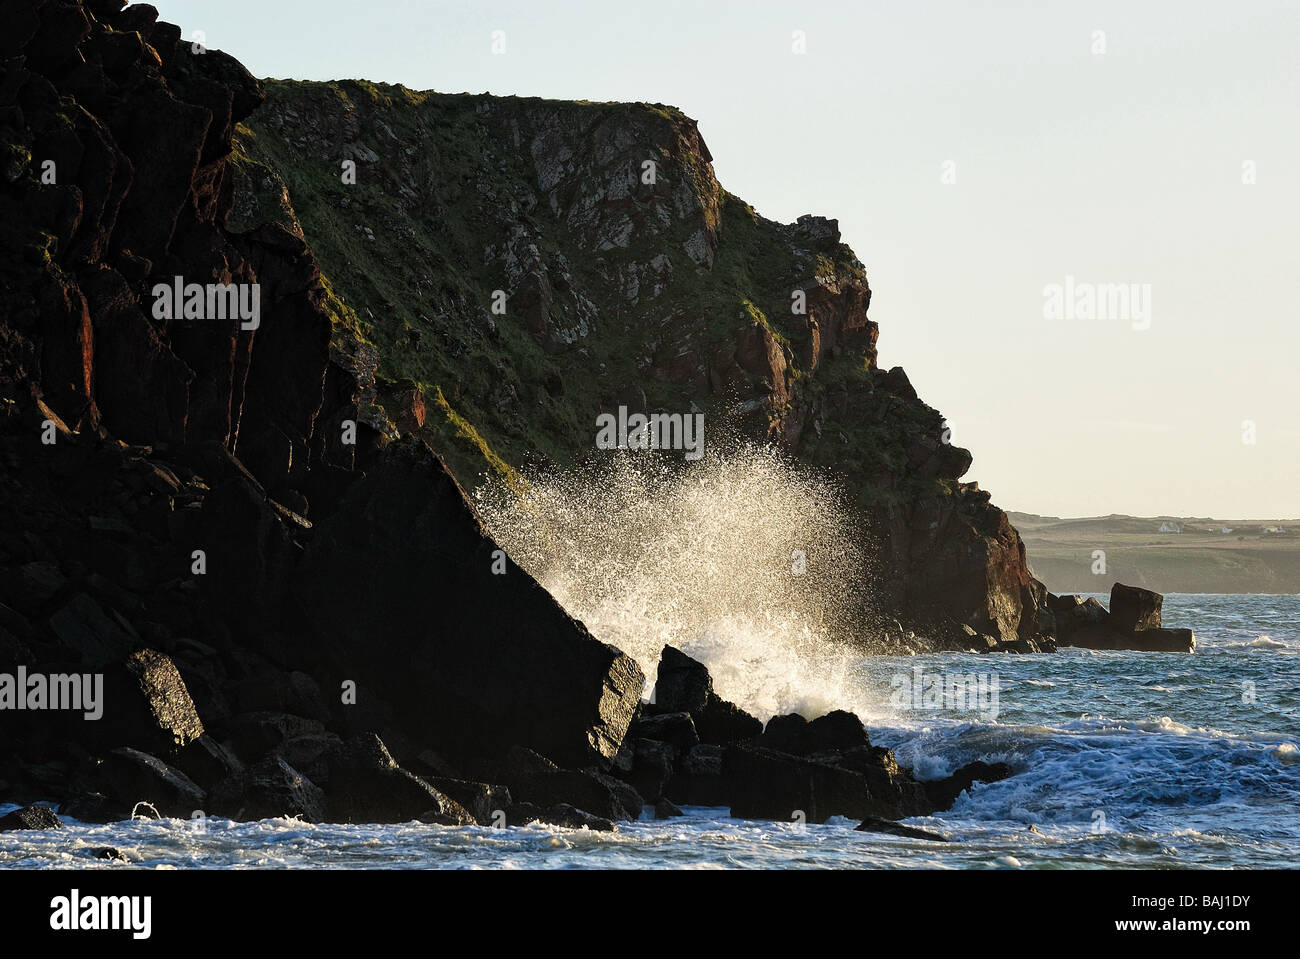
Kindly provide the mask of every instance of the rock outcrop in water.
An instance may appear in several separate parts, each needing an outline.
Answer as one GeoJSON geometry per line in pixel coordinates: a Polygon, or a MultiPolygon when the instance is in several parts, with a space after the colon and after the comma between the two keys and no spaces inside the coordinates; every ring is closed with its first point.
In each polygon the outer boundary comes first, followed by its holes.
{"type": "Polygon", "coordinates": [[[1050,596],[1050,603],[1055,611],[1060,645],[1109,650],[1131,650],[1149,652],[1195,652],[1196,641],[1192,630],[1163,628],[1161,611],[1163,598],[1160,594],[1144,589],[1116,583],[1112,588],[1109,611],[1093,598],[1086,599],[1078,595],[1050,596]]]}
{"type": "Polygon", "coordinates": [[[717,699],[706,667],[669,645],[663,649],[654,701],[630,731],[623,765],[616,765],[616,774],[633,784],[647,803],[664,799],[687,805],[729,806],[732,817],[821,824],[834,816],[895,821],[949,809],[958,796],[976,782],[994,782],[1013,774],[1006,764],[973,763],[942,780],[921,783],[907,767],[900,767],[890,749],[873,746],[859,717],[840,709],[810,721],[797,714],[773,717],[764,727],[756,721],[744,736],[732,736],[726,744],[704,741],[694,733],[693,712],[671,710],[710,701],[735,711],[736,707],[717,699]]]}

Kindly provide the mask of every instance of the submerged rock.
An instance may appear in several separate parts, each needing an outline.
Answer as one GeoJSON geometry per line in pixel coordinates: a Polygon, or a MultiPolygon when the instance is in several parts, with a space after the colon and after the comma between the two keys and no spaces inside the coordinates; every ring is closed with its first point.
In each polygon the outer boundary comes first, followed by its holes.
{"type": "Polygon", "coordinates": [[[521,802],[511,806],[506,815],[506,821],[509,826],[520,826],[535,822],[539,822],[566,828],[608,832],[617,831],[616,825],[608,819],[587,812],[565,803],[558,803],[546,808],[531,803],[521,802]]]}
{"type": "Polygon", "coordinates": [[[950,842],[946,837],[938,833],[909,826],[893,821],[872,817],[868,817],[854,831],[864,831],[890,834],[910,838],[938,842],[950,842]]]}

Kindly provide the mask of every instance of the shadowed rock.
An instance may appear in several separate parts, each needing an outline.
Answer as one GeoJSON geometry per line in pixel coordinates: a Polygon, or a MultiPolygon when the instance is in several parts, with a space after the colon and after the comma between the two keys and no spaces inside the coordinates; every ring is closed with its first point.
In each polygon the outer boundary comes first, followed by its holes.
{"type": "Polygon", "coordinates": [[[137,804],[146,803],[164,817],[189,818],[194,811],[206,808],[207,793],[185,775],[159,758],[130,747],[121,747],[110,751],[104,758],[97,771],[97,780],[101,785],[100,791],[110,800],[111,819],[125,819],[130,817],[137,804]]]}
{"type": "Polygon", "coordinates": [[[308,822],[322,822],[326,816],[326,799],[321,789],[279,757],[273,756],[254,764],[221,784],[212,794],[212,807],[217,813],[234,819],[249,820],[272,818],[300,818],[308,822]]]}
{"type": "Polygon", "coordinates": [[[559,803],[574,805],[586,811],[612,820],[637,819],[642,805],[639,795],[625,793],[626,784],[588,771],[561,769],[545,757],[525,747],[513,747],[499,766],[497,776],[509,788],[511,796],[518,801],[549,807],[559,803]]]}
{"type": "Polygon", "coordinates": [[[609,764],[617,752],[638,707],[644,679],[634,660],[594,638],[524,571],[510,562],[504,575],[492,574],[497,551],[458,484],[427,448],[413,440],[392,444],[372,471],[350,489],[334,515],[319,524],[294,578],[294,590],[306,615],[346,676],[368,683],[410,728],[423,730],[433,748],[452,757],[500,755],[513,743],[527,745],[565,765],[609,764]]]}
{"type": "Polygon", "coordinates": [[[375,734],[363,734],[348,741],[330,766],[328,811],[331,819],[338,822],[395,823],[417,820],[448,825],[470,825],[476,822],[475,817],[460,804],[415,775],[398,765],[380,739],[375,734]]]}
{"type": "MultiPolygon", "coordinates": [[[[762,723],[742,709],[718,697],[713,688],[712,679],[706,666],[672,646],[666,644],[661,653],[655,688],[654,709],[658,714],[689,713],[700,742],[722,745],[753,739],[762,732],[762,723]]],[[[648,732],[647,738],[666,739],[648,732]]]]}

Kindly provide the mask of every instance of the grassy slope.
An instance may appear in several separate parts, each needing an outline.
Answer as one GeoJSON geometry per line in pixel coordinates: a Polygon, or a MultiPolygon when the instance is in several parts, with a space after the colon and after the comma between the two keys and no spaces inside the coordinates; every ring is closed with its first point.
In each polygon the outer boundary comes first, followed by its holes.
{"type": "Polygon", "coordinates": [[[1024,537],[1034,572],[1055,592],[1107,591],[1115,580],[1164,592],[1300,593],[1300,523],[1256,520],[1244,521],[1160,517],[1146,518],[1121,516],[1065,519],[1011,513],[1011,518],[1024,537]],[[1103,575],[1092,575],[1093,550],[1106,550],[1107,572],[1103,575]],[[1171,519],[1184,529],[1182,534],[1159,533],[1160,524],[1171,519]],[[1287,532],[1280,534],[1263,534],[1259,527],[1281,525],[1287,532]],[[1216,531],[1223,527],[1234,529],[1230,535],[1216,531]]]}
{"type": "MultiPolygon", "coordinates": [[[[611,408],[620,390],[633,382],[645,390],[650,409],[709,409],[715,398],[654,373],[665,357],[653,355],[659,328],[689,326],[691,349],[707,358],[747,319],[763,324],[797,356],[807,334],[789,309],[790,288],[815,276],[865,281],[865,270],[845,245],[809,256],[793,248],[779,228],[736,197],[718,190],[718,246],[711,270],[696,266],[680,254],[663,295],[630,304],[608,277],[624,263],[645,263],[686,236],[635,231],[627,248],[591,256],[544,203],[528,206],[526,196],[537,191],[534,169],[523,148],[499,149],[518,119],[480,116],[481,103],[490,99],[497,114],[513,110],[522,116],[542,101],[414,92],[404,88],[349,81],[326,84],[268,80],[270,100],[305,117],[340,109],[359,117],[366,143],[376,143],[373,129],[382,122],[405,148],[380,149],[379,163],[360,163],[356,185],[343,185],[336,160],[313,154],[313,147],[256,113],[237,135],[237,164],[246,170],[262,163],[282,176],[301,227],[343,303],[339,323],[378,347],[381,357],[381,393],[416,383],[442,412],[428,421],[458,477],[471,486],[486,467],[502,472],[529,461],[568,464],[590,449],[596,413],[611,408]],[[493,317],[494,335],[483,334],[492,291],[504,285],[498,265],[485,261],[484,252],[513,227],[500,213],[521,197],[526,200],[515,218],[529,225],[544,259],[564,258],[572,273],[569,283],[596,303],[602,326],[575,349],[558,354],[546,351],[514,316],[493,317]]],[[[808,461],[860,479],[901,467],[897,424],[853,420],[821,438],[810,435],[801,452],[808,461]]],[[[674,109],[644,104],[545,103],[576,128],[599,129],[603,124],[642,127],[660,144],[669,144],[687,119],[674,109]]],[[[813,378],[792,363],[787,386],[808,396],[863,390],[872,373],[864,357],[850,351],[826,363],[813,378]]],[[[920,428],[937,431],[938,413],[917,406],[899,412],[920,428]]],[[[703,161],[684,151],[665,160],[664,177],[703,161]]],[[[849,483],[862,506],[880,496],[867,482],[849,483]]],[[[711,175],[689,168],[699,190],[710,189],[711,175]]],[[[273,217],[274,202],[263,204],[260,216],[273,217]]]]}

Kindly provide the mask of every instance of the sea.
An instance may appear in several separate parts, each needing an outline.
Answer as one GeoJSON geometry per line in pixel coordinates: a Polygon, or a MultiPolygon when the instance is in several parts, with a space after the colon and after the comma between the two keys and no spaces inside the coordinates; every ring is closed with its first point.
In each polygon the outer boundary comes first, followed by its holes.
{"type": "MultiPolygon", "coordinates": [[[[734,820],[726,808],[687,807],[682,818],[621,823],[613,834],[535,825],[516,828],[313,824],[283,819],[249,823],[144,818],[101,826],[64,818],[64,830],[0,832],[0,868],[189,869],[1170,869],[1292,867],[1300,856],[1300,595],[1167,595],[1164,622],[1194,627],[1199,642],[1193,655],[1069,650],[1039,655],[846,656],[835,664],[835,682],[821,692],[821,706],[852,709],[862,717],[873,743],[888,746],[923,779],[940,778],[973,759],[1008,762],[1016,774],[1002,782],[976,785],[947,812],[906,822],[947,837],[946,844],[856,831],[857,822],[839,818],[823,824],[734,820]],[[918,675],[980,680],[985,695],[913,696],[918,675]],[[93,849],[114,846],[128,862],[96,859],[93,849]]],[[[718,660],[716,636],[696,652],[718,660]]],[[[720,692],[729,672],[719,661],[720,692]]]]}

